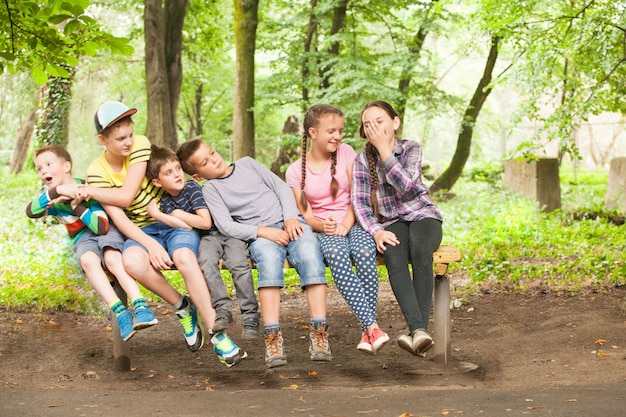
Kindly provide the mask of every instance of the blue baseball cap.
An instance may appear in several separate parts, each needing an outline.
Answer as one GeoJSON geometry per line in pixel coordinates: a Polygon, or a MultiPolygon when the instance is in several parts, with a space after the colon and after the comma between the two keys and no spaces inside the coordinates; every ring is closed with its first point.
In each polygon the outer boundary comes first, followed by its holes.
{"type": "Polygon", "coordinates": [[[102,103],[99,107],[94,117],[97,133],[100,134],[107,128],[116,122],[124,118],[132,115],[136,113],[138,109],[128,107],[119,101],[108,101],[102,103]]]}

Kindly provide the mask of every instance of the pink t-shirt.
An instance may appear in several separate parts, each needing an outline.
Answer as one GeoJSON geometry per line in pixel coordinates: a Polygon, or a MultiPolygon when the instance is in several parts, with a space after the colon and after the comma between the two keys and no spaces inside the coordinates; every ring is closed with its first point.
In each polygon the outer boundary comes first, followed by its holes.
{"type": "MultiPolygon", "coordinates": [[[[312,171],[307,164],[306,178],[304,191],[311,206],[312,211],[315,218],[321,221],[333,215],[339,224],[343,221],[350,203],[350,198],[349,177],[348,170],[352,167],[356,154],[352,147],[342,142],[337,149],[337,161],[335,177],[338,183],[338,190],[336,198],[332,198],[331,185],[331,160],[329,159],[322,172],[317,173],[312,171]]],[[[290,187],[300,189],[302,176],[302,161],[300,157],[297,161],[290,165],[286,173],[286,179],[287,183],[290,187]]]]}

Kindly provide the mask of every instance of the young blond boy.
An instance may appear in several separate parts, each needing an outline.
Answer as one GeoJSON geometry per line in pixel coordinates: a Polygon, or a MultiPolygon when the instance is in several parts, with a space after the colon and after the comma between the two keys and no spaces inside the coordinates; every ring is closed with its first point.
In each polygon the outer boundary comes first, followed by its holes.
{"type": "MultiPolygon", "coordinates": [[[[175,153],[170,149],[151,145],[151,156],[147,166],[146,174],[155,186],[162,188],[166,191],[160,201],[160,208],[154,199],[147,207],[149,214],[158,221],[170,227],[192,228],[197,231],[208,231],[212,225],[211,217],[199,185],[193,181],[186,182],[183,170],[175,153]]],[[[204,316],[205,323],[209,330],[214,349],[221,361],[229,366],[236,364],[246,357],[247,353],[236,345],[228,336],[225,331],[229,324],[216,322],[216,312],[212,309],[210,317],[204,316]]]]}
{"type": "Polygon", "coordinates": [[[131,116],[137,112],[117,100],[101,103],[95,115],[95,123],[99,141],[105,148],[103,152],[88,168],[88,187],[84,190],[87,195],[100,201],[114,223],[127,238],[123,248],[123,264],[127,272],[148,289],[172,305],[183,328],[188,349],[195,352],[204,345],[204,336],[198,318],[198,313],[211,318],[212,310],[210,295],[198,266],[195,251],[198,240],[197,233],[188,228],[169,228],[165,230],[147,213],[147,206],[154,199],[159,200],[165,191],[155,186],[146,176],[146,168],[150,155],[150,142],[145,136],[135,135],[131,116]],[[191,298],[182,295],[168,283],[161,271],[172,267],[174,263],[182,275],[191,298]]]}
{"type": "Polygon", "coordinates": [[[84,181],[72,178],[72,156],[62,147],[54,144],[35,150],[34,161],[39,177],[47,189],[36,197],[27,205],[26,212],[29,218],[39,218],[49,215],[56,217],[60,223],[65,225],[73,244],[73,250],[88,280],[92,286],[113,312],[118,323],[123,341],[129,340],[138,330],[155,325],[158,321],[147,304],[136,282],[123,268],[121,250],[124,243],[124,238],[109,220],[101,205],[94,199],[84,201],[78,187],[84,181]],[[117,296],[103,268],[103,263],[116,278],[131,300],[135,315],[130,312],[117,296]]]}
{"type": "Polygon", "coordinates": [[[325,265],[317,239],[298,211],[292,191],[281,179],[250,157],[243,158],[228,166],[219,154],[201,140],[192,140],[181,145],[177,153],[187,173],[197,179],[206,179],[202,190],[215,224],[222,234],[248,242],[248,248],[259,272],[258,281],[260,303],[264,326],[266,367],[271,368],[284,365],[288,362],[283,347],[283,339],[280,327],[280,290],[284,285],[284,262],[287,258],[300,275],[300,285],[305,290],[311,323],[309,338],[309,349],[312,361],[328,361],[332,359],[329,343],[328,327],[326,321],[326,286],[325,265]]]}

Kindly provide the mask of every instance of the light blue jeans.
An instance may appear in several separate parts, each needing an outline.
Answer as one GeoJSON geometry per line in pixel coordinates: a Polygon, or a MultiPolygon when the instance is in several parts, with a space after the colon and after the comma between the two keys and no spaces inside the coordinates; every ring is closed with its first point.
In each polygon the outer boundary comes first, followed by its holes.
{"type": "MultiPolygon", "coordinates": [[[[290,241],[286,247],[265,238],[258,238],[248,243],[248,247],[251,258],[256,265],[258,272],[258,288],[269,287],[284,287],[284,262],[286,258],[294,267],[300,276],[300,286],[304,288],[309,285],[316,284],[327,284],[324,261],[318,241],[309,225],[301,218],[298,219],[306,231],[304,235],[296,240],[290,241]]],[[[284,228],[284,221],[266,227],[284,228]]]]}

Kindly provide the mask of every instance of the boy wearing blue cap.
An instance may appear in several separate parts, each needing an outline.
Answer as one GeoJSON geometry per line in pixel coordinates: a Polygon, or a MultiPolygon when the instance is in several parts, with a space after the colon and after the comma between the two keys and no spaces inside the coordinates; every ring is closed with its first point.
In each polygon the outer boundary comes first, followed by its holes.
{"type": "MultiPolygon", "coordinates": [[[[156,221],[147,213],[147,207],[151,201],[160,199],[164,191],[146,178],[146,167],[151,154],[151,144],[145,136],[134,134],[131,116],[137,112],[118,101],[108,101],[100,105],[95,115],[95,123],[99,141],[105,148],[103,152],[88,168],[88,186],[84,192],[101,203],[119,230],[128,238],[123,247],[123,261],[126,271],[148,289],[162,298],[176,309],[176,313],[183,327],[188,350],[198,351],[204,345],[204,336],[198,317],[198,311],[211,323],[215,316],[209,292],[198,264],[196,255],[199,238],[194,230],[187,228],[172,228],[156,221]],[[183,296],[167,282],[160,270],[169,269],[175,265],[183,277],[191,298],[183,296]]],[[[247,355],[231,341],[224,349],[216,350],[221,361],[230,367],[243,359],[247,355]]]]}

